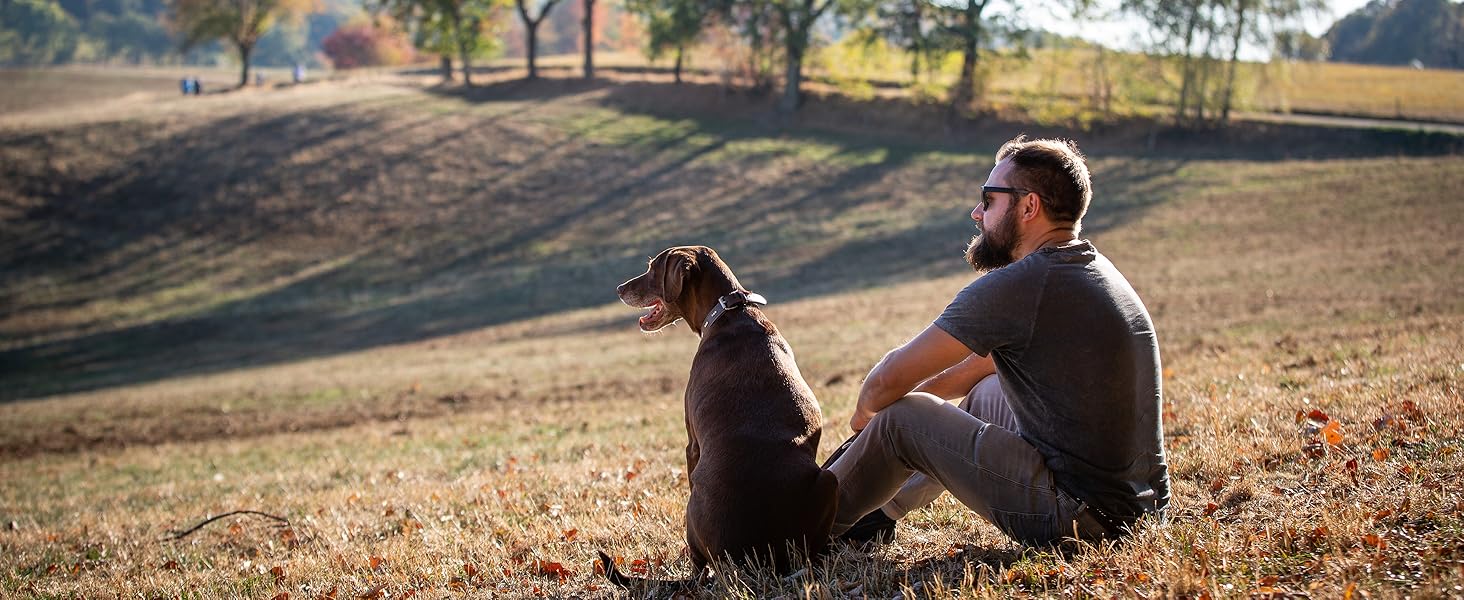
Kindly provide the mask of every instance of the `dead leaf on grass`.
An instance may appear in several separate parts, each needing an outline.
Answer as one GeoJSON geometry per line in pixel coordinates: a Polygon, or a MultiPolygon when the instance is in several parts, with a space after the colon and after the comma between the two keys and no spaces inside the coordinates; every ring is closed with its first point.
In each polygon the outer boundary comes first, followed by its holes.
{"type": "Polygon", "coordinates": [[[1342,429],[1339,421],[1332,420],[1325,425],[1321,431],[1325,440],[1329,445],[1334,446],[1340,445],[1344,438],[1342,429]]]}
{"type": "Polygon", "coordinates": [[[574,574],[559,562],[539,561],[539,574],[543,576],[552,576],[557,577],[562,582],[574,574]]]}

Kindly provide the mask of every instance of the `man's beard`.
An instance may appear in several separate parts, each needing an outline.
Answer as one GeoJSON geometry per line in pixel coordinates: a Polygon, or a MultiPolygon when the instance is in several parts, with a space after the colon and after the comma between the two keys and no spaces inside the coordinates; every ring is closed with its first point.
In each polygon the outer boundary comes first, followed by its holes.
{"type": "Polygon", "coordinates": [[[1021,240],[1016,227],[1015,203],[1014,202],[1003,216],[1001,224],[997,227],[985,230],[979,235],[973,236],[965,253],[965,259],[977,272],[986,272],[1006,266],[1015,261],[1014,252],[1021,240]]]}

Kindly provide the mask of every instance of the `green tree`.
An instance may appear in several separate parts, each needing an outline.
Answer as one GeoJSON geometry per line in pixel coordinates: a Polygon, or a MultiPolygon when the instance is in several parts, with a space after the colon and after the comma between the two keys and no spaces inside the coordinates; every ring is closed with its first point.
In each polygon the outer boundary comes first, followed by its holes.
{"type": "Polygon", "coordinates": [[[46,64],[63,62],[69,59],[74,51],[79,37],[79,27],[75,20],[53,0],[0,0],[0,64],[25,65],[46,64]]]}
{"type": "Polygon", "coordinates": [[[234,45],[238,52],[241,65],[240,88],[248,84],[251,54],[259,40],[282,17],[286,18],[305,14],[309,9],[309,0],[175,0],[173,6],[175,26],[183,36],[183,49],[190,49],[201,43],[216,40],[225,40],[234,45]]]}
{"type": "Polygon", "coordinates": [[[709,13],[710,6],[704,0],[627,0],[626,9],[644,21],[648,36],[646,51],[650,60],[657,60],[668,52],[675,52],[673,73],[675,82],[681,84],[685,50],[696,41],[702,31],[709,13]]]}
{"type": "MultiPolygon", "coordinates": [[[[405,26],[412,34],[414,44],[419,48],[446,56],[456,53],[462,66],[465,86],[471,86],[471,58],[492,55],[499,47],[494,31],[494,13],[501,5],[498,0],[376,0],[375,10],[384,10],[405,26]]],[[[445,76],[450,76],[450,61],[444,60],[445,76]]]]}

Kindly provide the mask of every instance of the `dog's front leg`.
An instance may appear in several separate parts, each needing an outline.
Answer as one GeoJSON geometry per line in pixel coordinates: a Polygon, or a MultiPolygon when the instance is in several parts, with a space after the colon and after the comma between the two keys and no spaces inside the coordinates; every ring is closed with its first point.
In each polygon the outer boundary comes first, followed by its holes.
{"type": "Polygon", "coordinates": [[[700,451],[699,446],[693,425],[688,417],[686,423],[688,438],[688,443],[686,449],[686,462],[687,460],[686,474],[689,491],[692,487],[693,483],[692,473],[694,472],[699,459],[700,451]]]}

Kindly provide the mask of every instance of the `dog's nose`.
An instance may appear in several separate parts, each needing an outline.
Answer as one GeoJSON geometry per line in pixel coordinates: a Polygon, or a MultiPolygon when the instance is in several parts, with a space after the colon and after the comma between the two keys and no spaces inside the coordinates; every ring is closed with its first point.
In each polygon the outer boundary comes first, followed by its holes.
{"type": "Polygon", "coordinates": [[[616,291],[617,295],[623,295],[623,291],[625,286],[625,282],[616,287],[616,291]]]}

